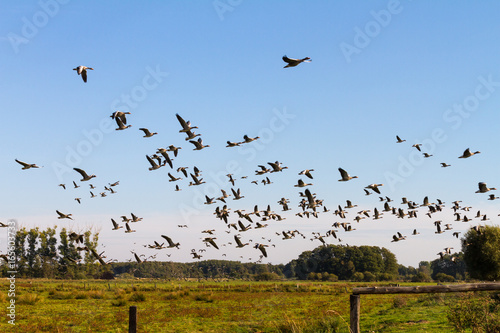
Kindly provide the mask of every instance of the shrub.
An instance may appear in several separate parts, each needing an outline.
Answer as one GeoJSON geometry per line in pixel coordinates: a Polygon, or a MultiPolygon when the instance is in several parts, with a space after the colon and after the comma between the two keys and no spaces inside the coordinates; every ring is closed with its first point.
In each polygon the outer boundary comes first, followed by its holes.
{"type": "Polygon", "coordinates": [[[146,300],[146,296],[142,293],[134,293],[129,297],[129,301],[133,301],[142,302],[146,300]]]}
{"type": "Polygon", "coordinates": [[[407,299],[401,296],[395,296],[393,300],[393,307],[396,308],[401,308],[407,305],[407,299]]]}
{"type": "Polygon", "coordinates": [[[437,273],[435,277],[435,280],[442,282],[454,282],[455,280],[455,278],[453,276],[445,274],[446,273],[439,272],[441,273],[437,273]]]}
{"type": "Polygon", "coordinates": [[[467,329],[472,329],[472,332],[477,332],[496,333],[500,332],[500,302],[493,296],[486,295],[477,297],[472,293],[468,293],[468,294],[459,299],[448,311],[447,318],[450,324],[458,331],[464,331],[467,329]]]}
{"type": "Polygon", "coordinates": [[[17,304],[29,305],[33,305],[38,302],[42,300],[42,298],[37,294],[24,294],[19,297],[16,302],[17,302],[17,304]]]}

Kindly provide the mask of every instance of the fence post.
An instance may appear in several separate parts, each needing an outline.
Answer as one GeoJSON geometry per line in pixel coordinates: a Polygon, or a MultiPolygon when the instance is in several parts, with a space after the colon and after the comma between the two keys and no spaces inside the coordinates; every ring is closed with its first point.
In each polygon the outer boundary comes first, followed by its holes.
{"type": "Polygon", "coordinates": [[[130,306],[129,309],[129,333],[136,333],[137,331],[137,307],[135,306],[130,306]]]}
{"type": "Polygon", "coordinates": [[[360,333],[360,322],[359,324],[360,318],[360,295],[358,294],[351,294],[350,297],[350,329],[351,333],[360,333]]]}

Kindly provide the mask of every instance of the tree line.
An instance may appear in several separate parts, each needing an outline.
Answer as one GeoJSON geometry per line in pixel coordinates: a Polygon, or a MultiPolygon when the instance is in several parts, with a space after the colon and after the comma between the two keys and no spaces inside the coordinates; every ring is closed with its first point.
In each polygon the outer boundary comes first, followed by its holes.
{"type": "MultiPolygon", "coordinates": [[[[221,260],[206,260],[187,263],[151,261],[140,262],[117,262],[105,261],[106,257],[97,250],[99,235],[97,231],[88,230],[78,233],[63,228],[57,231],[57,227],[41,230],[37,228],[17,230],[15,242],[16,268],[19,277],[62,279],[111,278],[119,277],[128,278],[199,279],[252,279],[265,280],[278,279],[323,280],[334,281],[339,280],[362,281],[394,281],[399,280],[421,282],[435,280],[445,282],[470,279],[495,280],[500,278],[500,227],[485,226],[469,230],[462,240],[462,251],[455,253],[444,253],[437,260],[420,262],[418,267],[399,265],[395,255],[387,249],[374,246],[323,245],[309,251],[305,251],[288,263],[278,265],[221,260]]],[[[1,269],[2,276],[7,276],[7,257],[4,253],[1,269]]]]}

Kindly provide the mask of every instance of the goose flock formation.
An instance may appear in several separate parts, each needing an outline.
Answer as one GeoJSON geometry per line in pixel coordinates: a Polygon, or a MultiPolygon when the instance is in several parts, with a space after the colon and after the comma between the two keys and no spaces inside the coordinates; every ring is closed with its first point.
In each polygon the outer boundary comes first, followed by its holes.
{"type": "MultiPolygon", "coordinates": [[[[354,224],[365,223],[369,220],[378,220],[390,214],[397,218],[404,219],[430,218],[436,229],[435,234],[442,234],[454,228],[452,223],[442,225],[442,221],[434,219],[434,214],[445,211],[445,203],[438,199],[431,203],[427,195],[420,203],[404,198],[397,208],[394,204],[394,200],[382,194],[384,184],[373,183],[360,187],[360,193],[379,196],[379,207],[357,210],[351,199],[345,199],[346,204],[336,204],[337,208],[332,212],[327,208],[326,203],[311,191],[313,184],[298,178],[297,183],[289,186],[299,188],[296,201],[283,197],[277,202],[280,211],[271,208],[276,204],[269,204],[263,209],[259,209],[258,205],[249,203],[242,189],[245,183],[265,186],[273,184],[272,175],[276,173],[289,172],[288,167],[278,160],[255,165],[254,179],[247,175],[237,177],[231,173],[227,174],[228,188],[220,188],[221,195],[212,197],[205,195],[204,205],[214,206],[213,215],[220,222],[213,222],[214,229],[203,230],[199,236],[201,249],[189,249],[193,259],[201,259],[206,247],[223,252],[231,248],[240,249],[248,246],[254,248],[259,262],[273,253],[271,247],[279,246],[279,242],[293,242],[294,238],[310,239],[314,244],[323,245],[334,242],[342,243],[341,232],[351,232],[357,230],[354,224]],[[314,231],[310,235],[298,230],[282,230],[254,240],[252,236],[253,230],[263,229],[272,224],[276,225],[290,216],[302,219],[318,218],[319,215],[331,216],[332,224],[325,227],[323,231],[314,231]],[[238,200],[245,201],[249,210],[231,207],[238,200]],[[234,241],[220,242],[220,234],[231,234],[234,241]]],[[[195,151],[210,149],[211,145],[203,143],[202,134],[194,132],[199,128],[178,114],[174,114],[181,127],[176,135],[184,136],[185,141],[192,145],[190,149],[172,144],[164,148],[160,148],[145,154],[147,162],[146,167],[155,174],[166,168],[165,177],[176,186],[172,191],[180,191],[187,188],[206,184],[203,178],[203,171],[197,167],[181,165],[183,152],[187,154],[200,154],[195,151]]],[[[122,228],[124,233],[141,233],[141,224],[149,223],[133,213],[120,216],[121,220],[111,218],[110,229],[117,232],[122,228]],[[132,222],[137,226],[137,230],[131,228],[132,222]]],[[[478,211],[475,215],[467,216],[473,207],[460,206],[460,201],[455,201],[449,209],[453,212],[456,222],[485,221],[490,220],[478,211]]],[[[159,230],[159,235],[166,243],[158,239],[151,239],[152,243],[142,245],[146,248],[153,250],[175,249],[182,252],[182,244],[173,240],[170,235],[165,235],[163,230],[159,230]]],[[[76,167],[72,169],[80,178],[72,181],[74,189],[82,187],[84,182],[89,186],[90,198],[100,197],[92,192],[98,189],[89,182],[98,176],[76,167]]],[[[117,123],[116,131],[131,130],[132,125],[127,123],[130,112],[115,111],[109,116],[117,123]]],[[[410,237],[416,237],[421,233],[416,229],[408,230],[408,237],[402,229],[386,239],[388,243],[405,241],[410,237]]],[[[244,133],[241,141],[227,140],[225,147],[230,148],[251,145],[260,139],[260,136],[251,137],[244,133]]],[[[350,175],[343,167],[338,167],[340,177],[339,182],[361,182],[360,177],[350,175]]],[[[302,63],[311,61],[309,57],[294,59],[283,56],[283,61],[287,63],[284,68],[295,67],[302,63]]],[[[116,194],[119,180],[105,186],[103,191],[99,193],[101,197],[116,194]]],[[[476,193],[483,194],[497,189],[480,181],[476,193]]],[[[87,71],[94,68],[83,66],[79,66],[73,69],[87,82],[87,71]]],[[[55,209],[57,219],[66,220],[74,220],[74,215],[55,209]]],[[[314,169],[308,168],[294,174],[314,180],[314,169]]],[[[24,170],[39,168],[36,164],[14,159],[24,170]]],[[[466,159],[481,153],[468,148],[457,158],[466,159]]],[[[139,127],[145,139],[159,134],[144,127],[139,127]]],[[[77,249],[91,251],[100,264],[105,264],[103,253],[99,254],[84,247],[77,249]]],[[[156,258],[156,255],[145,259],[146,255],[132,251],[137,262],[143,262],[150,258],[156,258]]],[[[422,150],[422,144],[417,143],[412,145],[427,158],[434,156],[422,150]]],[[[451,247],[447,247],[437,255],[441,258],[450,254],[451,247]]],[[[396,143],[403,144],[407,141],[396,135],[396,143]]],[[[190,228],[189,224],[178,224],[177,228],[190,228]]],[[[489,194],[488,200],[500,199],[493,194],[489,194]]],[[[80,204],[86,200],[78,197],[73,199],[80,204]]],[[[72,239],[81,240],[81,235],[75,233],[72,239]]],[[[451,167],[446,162],[440,162],[441,167],[451,167]]],[[[481,226],[475,226],[474,230],[481,232],[481,226]]],[[[453,232],[452,237],[458,237],[460,232],[453,232]]],[[[65,191],[67,184],[58,184],[65,191]]]]}

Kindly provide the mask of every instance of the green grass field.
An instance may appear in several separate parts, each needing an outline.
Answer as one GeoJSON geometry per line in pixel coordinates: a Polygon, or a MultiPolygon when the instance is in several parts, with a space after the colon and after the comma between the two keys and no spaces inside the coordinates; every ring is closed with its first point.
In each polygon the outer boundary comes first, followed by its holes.
{"type": "MultiPolygon", "coordinates": [[[[300,281],[294,282],[210,281],[118,280],[109,281],[16,280],[16,326],[9,325],[7,316],[2,316],[0,332],[128,332],[128,306],[135,305],[138,310],[138,332],[331,332],[349,332],[349,297],[352,287],[369,286],[376,283],[316,282],[300,281]]],[[[448,323],[446,314],[450,305],[457,301],[457,294],[415,294],[411,295],[361,295],[361,332],[452,332],[452,326],[448,323]]],[[[7,294],[8,283],[3,279],[0,300],[4,312],[10,301],[7,294]]]]}

